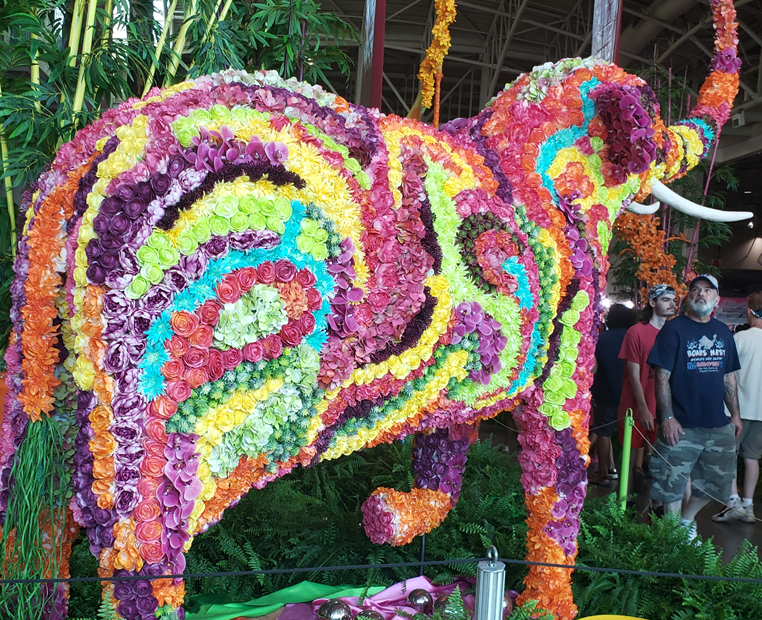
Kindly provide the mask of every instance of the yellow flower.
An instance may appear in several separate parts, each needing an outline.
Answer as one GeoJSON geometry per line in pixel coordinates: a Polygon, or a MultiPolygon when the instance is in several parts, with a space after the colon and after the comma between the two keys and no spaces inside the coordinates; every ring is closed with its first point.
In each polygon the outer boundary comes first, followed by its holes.
{"type": "Polygon", "coordinates": [[[92,390],[93,384],[96,374],[96,370],[92,362],[81,354],[77,359],[75,367],[72,374],[76,382],[80,389],[89,391],[92,390]]]}

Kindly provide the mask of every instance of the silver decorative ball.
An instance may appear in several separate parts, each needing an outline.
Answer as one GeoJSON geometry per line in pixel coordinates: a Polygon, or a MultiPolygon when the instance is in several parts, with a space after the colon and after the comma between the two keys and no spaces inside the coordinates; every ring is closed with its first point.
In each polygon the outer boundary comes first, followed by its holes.
{"type": "Polygon", "coordinates": [[[319,620],[352,620],[352,613],[348,604],[339,599],[332,599],[323,603],[320,607],[317,614],[319,620]]]}
{"type": "Polygon", "coordinates": [[[444,594],[439,596],[434,604],[434,609],[438,611],[440,615],[444,616],[448,615],[447,608],[450,598],[449,594],[444,594]]]}
{"type": "Polygon", "coordinates": [[[355,615],[355,620],[384,620],[384,617],[378,612],[374,610],[364,610],[355,615]]]}
{"type": "Polygon", "coordinates": [[[415,589],[409,593],[408,600],[411,604],[414,607],[426,614],[430,614],[433,609],[434,601],[432,595],[424,589],[415,589]]]}

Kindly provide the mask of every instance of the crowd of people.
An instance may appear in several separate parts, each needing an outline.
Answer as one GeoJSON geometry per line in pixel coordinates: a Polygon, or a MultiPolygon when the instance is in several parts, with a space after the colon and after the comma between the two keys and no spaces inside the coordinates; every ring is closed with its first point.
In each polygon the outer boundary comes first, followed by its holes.
{"type": "Polygon", "coordinates": [[[674,289],[663,283],[648,289],[647,304],[638,323],[636,312],[619,303],[611,306],[597,346],[590,437],[597,468],[591,466],[590,483],[609,487],[618,476],[613,454],[612,437],[618,428],[621,439],[627,412],[632,411],[634,426],[632,434],[629,489],[646,495],[654,514],[677,513],[692,539],[696,537],[696,516],[713,498],[725,506],[711,518],[718,522],[755,522],[753,499],[759,476],[759,462],[762,452],[762,291],[748,296],[747,318],[749,329],[732,331],[712,315],[720,300],[717,278],[702,274],[692,280],[680,310],[674,289]],[[736,477],[739,454],[743,461],[743,482],[740,491],[736,477]]]}

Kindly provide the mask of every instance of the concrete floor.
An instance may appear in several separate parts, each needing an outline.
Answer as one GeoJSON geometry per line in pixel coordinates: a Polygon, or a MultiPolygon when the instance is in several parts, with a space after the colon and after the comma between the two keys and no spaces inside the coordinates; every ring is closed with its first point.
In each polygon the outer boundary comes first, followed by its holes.
{"type": "MultiPolygon", "coordinates": [[[[727,562],[734,555],[744,540],[749,540],[759,550],[762,546],[762,484],[758,484],[755,498],[755,512],[758,520],[754,525],[741,522],[717,523],[711,520],[711,516],[721,510],[721,506],[713,503],[703,509],[697,516],[697,530],[699,535],[704,538],[713,538],[713,543],[724,550],[723,557],[727,562]]],[[[504,444],[511,452],[516,452],[519,448],[514,430],[516,425],[512,420],[506,419],[502,423],[498,420],[490,420],[482,422],[480,426],[480,437],[485,439],[491,436],[494,443],[504,444]]],[[[592,485],[588,486],[588,496],[593,497],[600,497],[612,493],[618,493],[619,487],[618,481],[612,481],[611,485],[607,487],[592,485]]],[[[648,501],[644,493],[635,496],[636,508],[644,513],[644,519],[647,512],[648,501]]]]}

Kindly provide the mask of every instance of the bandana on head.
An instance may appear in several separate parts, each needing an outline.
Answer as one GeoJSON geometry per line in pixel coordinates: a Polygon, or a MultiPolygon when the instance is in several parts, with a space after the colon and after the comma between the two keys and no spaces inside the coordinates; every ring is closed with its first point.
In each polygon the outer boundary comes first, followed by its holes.
{"type": "Polygon", "coordinates": [[[666,294],[675,294],[675,290],[670,286],[666,284],[658,284],[651,287],[648,291],[648,300],[653,301],[657,299],[666,294]]]}
{"type": "Polygon", "coordinates": [[[762,308],[755,310],[750,307],[749,308],[750,312],[755,316],[760,319],[762,319],[762,308]]]}

